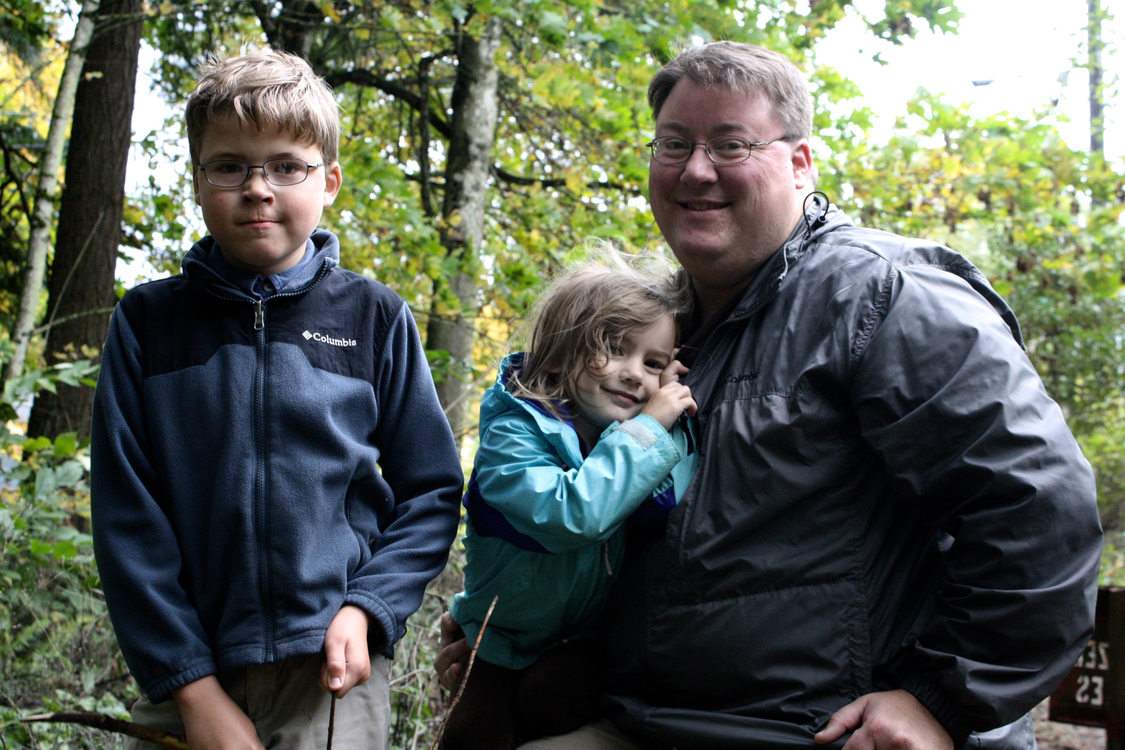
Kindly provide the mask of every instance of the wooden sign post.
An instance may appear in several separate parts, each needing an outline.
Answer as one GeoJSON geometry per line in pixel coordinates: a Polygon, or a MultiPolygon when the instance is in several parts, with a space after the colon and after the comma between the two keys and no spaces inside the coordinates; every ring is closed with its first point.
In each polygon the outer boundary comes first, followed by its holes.
{"type": "Polygon", "coordinates": [[[1106,750],[1125,750],[1125,665],[1118,656],[1125,658],[1125,588],[1100,587],[1098,591],[1094,631],[1092,638],[1075,665],[1052,694],[1049,701],[1049,720],[1054,721],[1106,728],[1106,750]]]}

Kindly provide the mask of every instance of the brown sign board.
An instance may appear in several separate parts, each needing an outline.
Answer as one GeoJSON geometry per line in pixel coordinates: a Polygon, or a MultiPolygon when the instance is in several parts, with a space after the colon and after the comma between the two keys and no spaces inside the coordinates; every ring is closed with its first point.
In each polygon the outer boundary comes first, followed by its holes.
{"type": "Polygon", "coordinates": [[[1107,750],[1118,750],[1122,748],[1122,733],[1125,729],[1125,664],[1118,663],[1117,655],[1125,654],[1125,588],[1101,587],[1098,592],[1094,631],[1091,639],[1074,666],[1051,695],[1049,702],[1049,720],[1054,721],[1100,727],[1107,729],[1107,750]]]}

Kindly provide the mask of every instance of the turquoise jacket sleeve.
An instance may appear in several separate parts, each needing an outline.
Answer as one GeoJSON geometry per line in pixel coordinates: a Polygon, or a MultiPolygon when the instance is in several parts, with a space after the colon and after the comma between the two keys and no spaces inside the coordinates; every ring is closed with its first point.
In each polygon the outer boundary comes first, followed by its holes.
{"type": "Polygon", "coordinates": [[[645,414],[607,428],[584,461],[577,451],[577,440],[567,446],[559,435],[545,434],[530,414],[514,412],[494,420],[483,433],[476,460],[477,479],[481,495],[489,505],[501,512],[517,531],[532,538],[549,551],[556,553],[605,541],[659,485],[682,458],[670,434],[655,420],[645,414]]]}

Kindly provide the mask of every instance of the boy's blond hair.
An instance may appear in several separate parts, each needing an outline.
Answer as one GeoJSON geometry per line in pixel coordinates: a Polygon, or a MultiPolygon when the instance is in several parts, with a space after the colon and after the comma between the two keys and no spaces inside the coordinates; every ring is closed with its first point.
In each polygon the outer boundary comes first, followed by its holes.
{"type": "Polygon", "coordinates": [[[252,125],[261,130],[285,133],[304,143],[319,147],[324,163],[331,164],[337,160],[340,134],[339,107],[328,84],[315,74],[307,62],[298,56],[269,48],[260,48],[226,60],[213,52],[200,70],[197,84],[187,103],[186,121],[191,163],[198,165],[200,145],[206,127],[218,117],[232,115],[241,123],[252,125]]]}
{"type": "Polygon", "coordinates": [[[535,401],[557,417],[573,410],[578,376],[586,369],[604,364],[615,347],[629,334],[653,324],[663,316],[672,315],[679,329],[680,319],[689,312],[691,296],[684,274],[673,275],[671,266],[659,260],[626,255],[611,248],[599,248],[583,262],[571,268],[552,281],[536,305],[532,331],[523,367],[509,380],[508,388],[515,396],[535,401]]]}

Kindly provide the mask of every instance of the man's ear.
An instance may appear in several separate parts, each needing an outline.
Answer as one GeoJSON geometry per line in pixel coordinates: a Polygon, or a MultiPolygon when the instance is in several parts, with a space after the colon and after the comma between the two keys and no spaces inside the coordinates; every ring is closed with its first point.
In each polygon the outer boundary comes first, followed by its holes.
{"type": "Polygon", "coordinates": [[[794,145],[791,160],[794,174],[795,186],[799,191],[811,190],[815,187],[816,177],[810,145],[807,139],[802,138],[794,145]]]}

